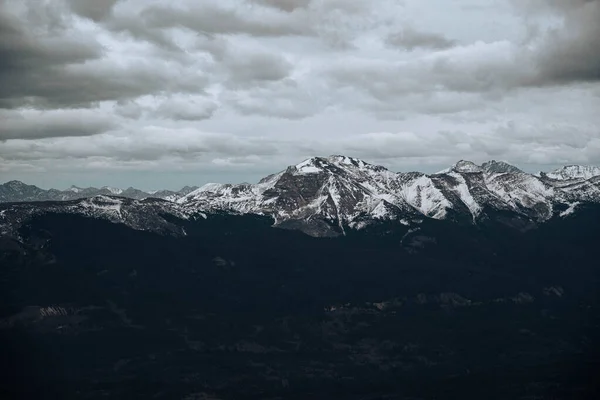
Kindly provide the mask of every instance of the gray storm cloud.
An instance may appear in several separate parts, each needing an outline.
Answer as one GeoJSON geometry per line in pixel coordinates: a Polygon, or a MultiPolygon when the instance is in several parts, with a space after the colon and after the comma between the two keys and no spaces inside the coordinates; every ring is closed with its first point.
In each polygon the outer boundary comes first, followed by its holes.
{"type": "Polygon", "coordinates": [[[79,15],[95,21],[100,21],[105,19],[112,13],[112,9],[119,0],[67,0],[67,2],[73,12],[79,15]]]}
{"type": "Polygon", "coordinates": [[[0,119],[2,122],[0,125],[0,140],[17,139],[36,139],[56,137],[58,136],[67,137],[90,136],[100,134],[116,127],[115,118],[108,114],[101,115],[88,110],[65,110],[37,112],[32,110],[28,110],[20,112],[6,111],[0,111],[0,119]]]}
{"type": "Polygon", "coordinates": [[[552,27],[538,37],[540,44],[534,56],[534,60],[539,72],[532,83],[541,85],[556,84],[563,84],[571,82],[600,81],[600,0],[552,0],[548,1],[536,0],[530,0],[522,2],[515,2],[516,7],[521,10],[527,15],[553,15],[561,20],[561,24],[557,27],[552,27]]]}
{"type": "MultiPolygon", "coordinates": [[[[196,92],[203,89],[205,81],[200,74],[167,61],[150,62],[146,60],[135,60],[126,64],[105,59],[107,49],[93,37],[81,38],[67,26],[55,27],[55,19],[66,20],[66,17],[40,19],[18,9],[18,2],[3,2],[0,8],[0,81],[0,108],[14,108],[25,106],[50,109],[65,107],[89,107],[98,102],[129,99],[148,94],[165,92],[196,92]],[[34,25],[32,19],[39,23],[34,25]]],[[[45,2],[40,8],[47,7],[53,13],[58,12],[45,2]]]]}

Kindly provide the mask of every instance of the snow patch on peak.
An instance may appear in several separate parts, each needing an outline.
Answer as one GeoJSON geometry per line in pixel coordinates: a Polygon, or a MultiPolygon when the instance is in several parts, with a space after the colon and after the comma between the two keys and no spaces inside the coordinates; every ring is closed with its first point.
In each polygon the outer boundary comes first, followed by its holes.
{"type": "Polygon", "coordinates": [[[76,193],[80,193],[83,189],[80,188],[76,186],[73,185],[66,190],[69,191],[76,193]]]}
{"type": "Polygon", "coordinates": [[[305,160],[302,162],[296,165],[295,166],[296,169],[300,169],[305,167],[314,166],[317,160],[317,159],[313,157],[305,160]]]}
{"type": "Polygon", "coordinates": [[[317,157],[313,157],[305,160],[302,162],[294,166],[288,168],[288,171],[295,175],[313,174],[323,172],[322,163],[323,165],[322,159],[317,157]]]}
{"type": "Polygon", "coordinates": [[[322,169],[319,168],[314,166],[308,165],[297,169],[297,172],[301,174],[309,174],[322,172],[322,169]]]}
{"type": "Polygon", "coordinates": [[[225,184],[215,183],[208,183],[190,193],[191,194],[196,192],[200,193],[205,192],[215,192],[223,188],[225,184]]]}
{"type": "Polygon", "coordinates": [[[547,173],[546,176],[552,179],[559,180],[582,179],[586,180],[591,178],[595,176],[600,176],[600,167],[594,166],[568,165],[547,173]]]}
{"type": "Polygon", "coordinates": [[[318,173],[323,171],[323,169],[317,166],[315,160],[313,159],[309,159],[295,166],[295,173],[303,174],[307,174],[318,173]]]}
{"type": "Polygon", "coordinates": [[[366,163],[362,160],[354,158],[341,155],[332,155],[328,157],[328,161],[338,165],[343,165],[359,167],[363,167],[368,164],[366,163]]]}
{"type": "Polygon", "coordinates": [[[388,171],[385,167],[368,163],[363,160],[356,158],[339,155],[332,155],[327,158],[327,161],[343,169],[348,170],[355,170],[364,171],[368,170],[373,171],[388,171]]]}
{"type": "Polygon", "coordinates": [[[463,173],[472,173],[481,172],[483,171],[482,167],[477,165],[473,162],[464,160],[461,160],[452,166],[452,170],[463,173]]]}
{"type": "Polygon", "coordinates": [[[363,160],[354,159],[350,157],[342,156],[338,155],[334,155],[329,157],[330,160],[337,162],[341,164],[352,165],[360,164],[364,164],[363,160]]]}
{"type": "Polygon", "coordinates": [[[118,195],[122,193],[123,193],[123,191],[122,189],[105,186],[100,189],[102,189],[106,190],[113,194],[118,195]]]}

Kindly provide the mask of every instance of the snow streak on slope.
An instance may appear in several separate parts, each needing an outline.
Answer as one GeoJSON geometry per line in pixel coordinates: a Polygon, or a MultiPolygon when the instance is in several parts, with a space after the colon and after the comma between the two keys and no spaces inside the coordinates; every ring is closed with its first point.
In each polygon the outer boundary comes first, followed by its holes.
{"type": "Polygon", "coordinates": [[[25,203],[0,204],[0,234],[18,236],[18,229],[33,217],[45,214],[73,214],[96,219],[106,220],[113,223],[123,224],[135,229],[173,235],[185,235],[184,228],[164,217],[168,215],[182,220],[198,217],[206,217],[203,213],[193,210],[188,210],[174,203],[157,199],[137,200],[125,198],[105,196],[95,196],[97,197],[68,201],[25,203]]]}
{"type": "Polygon", "coordinates": [[[437,219],[443,219],[446,215],[448,209],[452,208],[452,204],[434,184],[430,177],[424,175],[414,178],[409,184],[400,185],[401,196],[412,206],[425,216],[437,219]]]}

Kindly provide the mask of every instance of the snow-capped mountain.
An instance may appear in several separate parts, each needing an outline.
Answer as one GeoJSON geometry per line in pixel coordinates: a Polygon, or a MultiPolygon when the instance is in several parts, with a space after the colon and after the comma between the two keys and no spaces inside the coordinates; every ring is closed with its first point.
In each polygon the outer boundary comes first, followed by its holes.
{"type": "Polygon", "coordinates": [[[116,188],[105,186],[101,188],[93,188],[95,187],[84,188],[73,186],[65,190],[61,190],[53,189],[45,190],[33,185],[28,185],[19,181],[13,180],[0,185],[0,203],[7,202],[53,201],[63,201],[104,195],[107,196],[117,196],[135,199],[156,198],[165,199],[170,201],[174,201],[198,188],[187,186],[178,191],[162,190],[156,191],[152,193],[142,191],[131,187],[127,189],[116,188]]]}
{"type": "Polygon", "coordinates": [[[462,160],[446,170],[430,175],[416,172],[396,173],[358,159],[343,156],[313,157],[276,174],[266,177],[257,184],[208,184],[179,199],[178,203],[187,208],[211,211],[217,210],[229,212],[271,215],[279,226],[299,227],[307,232],[319,235],[333,232],[342,233],[348,228],[360,228],[376,220],[397,220],[410,224],[424,217],[438,219],[466,219],[475,222],[486,219],[499,212],[535,222],[542,222],[572,207],[577,201],[600,202],[600,181],[592,177],[583,181],[581,178],[557,180],[545,175],[538,177],[524,172],[506,162],[492,161],[480,165],[462,160]]]}
{"type": "MultiPolygon", "coordinates": [[[[545,174],[531,175],[503,161],[491,161],[478,165],[469,161],[461,160],[449,168],[434,174],[393,172],[383,167],[354,158],[337,155],[328,157],[314,157],[264,178],[256,184],[207,184],[199,188],[186,187],[179,192],[159,191],[151,195],[132,188],[119,192],[119,196],[140,199],[147,197],[161,197],[168,200],[161,202],[117,199],[111,194],[103,193],[90,199],[62,204],[9,206],[0,212],[0,225],[4,221],[4,226],[12,213],[23,214],[28,207],[35,210],[84,214],[124,223],[136,229],[146,229],[141,221],[151,221],[154,215],[172,214],[178,217],[217,212],[265,215],[273,218],[275,226],[300,230],[314,236],[333,236],[346,233],[348,229],[360,229],[380,221],[392,221],[411,226],[420,224],[426,218],[473,224],[494,220],[521,228],[574,213],[585,203],[600,203],[600,175],[596,175],[597,167],[570,166],[545,174]],[[131,217],[137,213],[141,215],[146,207],[152,208],[145,218],[131,217]],[[160,204],[160,213],[156,211],[156,204],[160,204]]],[[[14,181],[0,186],[0,200],[17,194],[23,198],[36,200],[52,194],[54,201],[94,196],[92,189],[72,188],[66,191],[46,191],[14,181]]],[[[148,223],[151,231],[155,225],[148,223]]]]}
{"type": "Polygon", "coordinates": [[[568,166],[564,166],[553,171],[546,173],[545,176],[551,179],[559,180],[563,180],[582,179],[586,180],[596,176],[600,176],[600,167],[593,166],[569,165],[568,166]]]}

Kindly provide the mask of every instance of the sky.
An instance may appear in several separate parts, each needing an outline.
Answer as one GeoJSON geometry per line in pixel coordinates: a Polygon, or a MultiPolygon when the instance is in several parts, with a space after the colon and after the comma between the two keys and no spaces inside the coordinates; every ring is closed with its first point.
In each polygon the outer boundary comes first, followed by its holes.
{"type": "Polygon", "coordinates": [[[479,162],[495,159],[507,161],[532,172],[567,164],[600,164],[600,0],[103,0],[0,0],[0,182],[16,179],[43,187],[104,186],[175,189],[212,182],[252,182],[313,156],[340,154],[357,157],[392,170],[434,172],[463,159],[479,162]]]}

